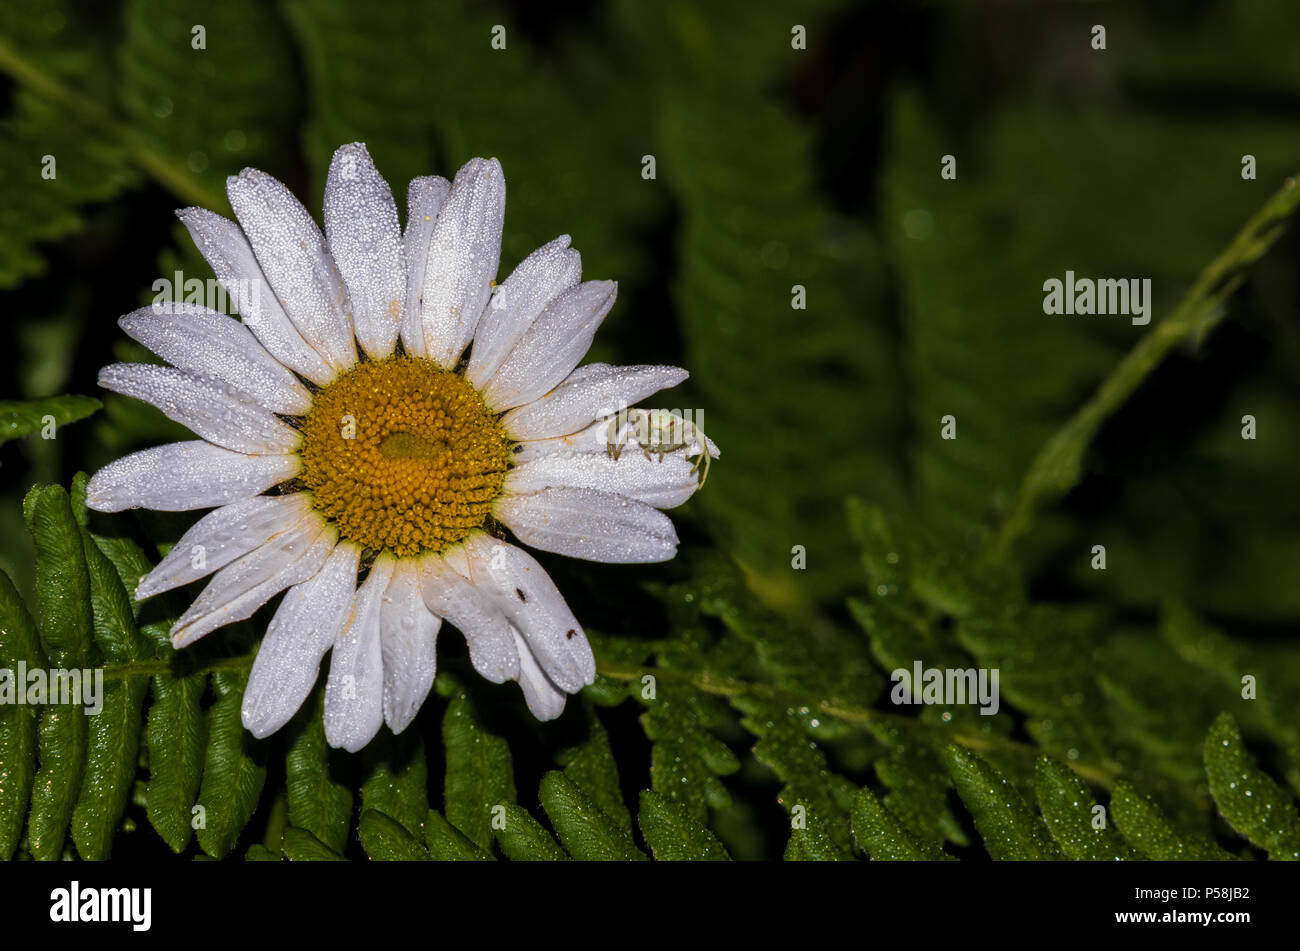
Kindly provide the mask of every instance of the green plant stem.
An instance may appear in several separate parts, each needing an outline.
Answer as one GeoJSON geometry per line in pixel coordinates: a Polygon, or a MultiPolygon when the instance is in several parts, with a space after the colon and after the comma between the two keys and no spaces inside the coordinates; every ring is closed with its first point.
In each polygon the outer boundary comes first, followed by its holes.
{"type": "Polygon", "coordinates": [[[287,797],[281,793],[276,795],[271,807],[263,840],[263,845],[272,852],[279,854],[282,842],[283,833],[288,823],[287,816],[287,797]]]}
{"type": "Polygon", "coordinates": [[[118,142],[140,168],[183,201],[213,209],[225,208],[225,198],[151,145],[144,136],[120,122],[101,106],[70,88],[23,56],[5,38],[0,38],[0,69],[44,98],[65,107],[76,118],[118,142]]]}
{"type": "Polygon", "coordinates": [[[1028,530],[1037,511],[1048,502],[1062,497],[1081,480],[1084,453],[1105,420],[1117,411],[1174,346],[1191,337],[1207,334],[1222,318],[1226,301],[1244,280],[1246,270],[1261,258],[1282,233],[1285,222],[1300,203],[1300,191],[1293,176],[1248,222],[1224,250],[1206,266],[1171,315],[1153,327],[1106,378],[1091,399],[1043,445],[1027,471],[1006,518],[988,553],[995,560],[1005,557],[1016,540],[1028,530]]]}
{"type": "Polygon", "coordinates": [[[167,674],[186,676],[197,673],[206,674],[217,672],[245,672],[251,669],[255,654],[249,654],[217,659],[200,665],[178,667],[165,660],[136,661],[126,665],[107,665],[103,668],[105,680],[119,680],[131,678],[167,674]]]}

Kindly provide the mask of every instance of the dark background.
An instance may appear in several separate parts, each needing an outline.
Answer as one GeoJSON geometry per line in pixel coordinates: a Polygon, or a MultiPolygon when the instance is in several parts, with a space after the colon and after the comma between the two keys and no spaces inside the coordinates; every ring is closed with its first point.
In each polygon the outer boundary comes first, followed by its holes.
{"type": "MultiPolygon", "coordinates": [[[[9,1],[0,12],[0,367],[8,400],[68,393],[100,395],[104,410],[45,441],[34,437],[0,447],[0,565],[26,593],[35,581],[20,500],[34,482],[58,481],[185,432],[137,402],[97,392],[96,372],[111,360],[142,358],[114,321],[151,298],[156,277],[210,275],[171,212],[198,203],[228,215],[222,180],[249,164],[281,177],[318,216],[324,172],[338,144],[364,140],[402,205],[407,179],[451,173],[470,156],[498,156],[509,185],[501,274],[556,233],[571,233],[588,278],[617,278],[620,296],[590,359],[684,365],[693,375],[667,405],[704,408],[705,429],[723,449],[705,488],[679,515],[685,555],[678,566],[610,569],[545,560],[591,629],[632,638],[662,636],[666,610],[641,584],[688,578],[697,553],[717,549],[739,565],[752,596],[789,624],[853,629],[844,597],[869,591],[843,509],[849,494],[884,509],[898,536],[921,539],[960,562],[1000,526],[1030,460],[1138,340],[1161,323],[1203,267],[1300,164],[1300,12],[1292,2],[1038,3],[714,2],[616,3],[68,2],[9,1]],[[1119,318],[1044,316],[1042,283],[1070,269],[1081,276],[1151,278],[1154,322],[1144,329],[1119,318]],[[206,25],[206,51],[190,49],[191,24],[206,25]],[[942,155],[957,156],[957,180],[939,178],[942,155]],[[958,440],[938,438],[944,415],[958,418],[958,440]],[[507,26],[507,50],[490,48],[492,25],[507,26]],[[792,25],[807,27],[807,50],[791,49],[792,25]],[[1242,155],[1256,156],[1257,180],[1241,179],[1242,155]],[[807,570],[790,569],[793,545],[807,548],[807,570]],[[807,288],[807,310],[790,309],[794,284],[807,288]],[[58,159],[57,180],[39,177],[45,154],[58,159]],[[1107,49],[1090,47],[1092,25],[1106,26],[1107,49]],[[656,156],[656,180],[641,178],[642,156],[656,156]]],[[[1293,650],[1300,608],[1299,291],[1292,234],[1256,266],[1211,336],[1177,348],[1097,434],[1078,487],[1042,512],[1007,561],[1034,600],[1104,610],[1098,636],[1147,631],[1111,647],[1137,684],[1160,662],[1142,646],[1166,601],[1178,600],[1249,648],[1293,650]],[[1107,545],[1108,570],[1089,569],[1092,545],[1107,545]],[[1258,439],[1240,439],[1242,415],[1257,418],[1258,439]]],[[[722,827],[736,855],[779,855],[786,818],[771,808],[771,778],[748,766],[728,783],[748,807],[722,827]]],[[[606,713],[627,791],[648,785],[647,744],[629,703],[606,713]]],[[[513,742],[521,790],[546,764],[547,751],[513,742]]],[[[426,725],[433,775],[438,774],[436,702],[426,725]]],[[[865,782],[870,755],[842,762],[845,774],[865,782]]]]}

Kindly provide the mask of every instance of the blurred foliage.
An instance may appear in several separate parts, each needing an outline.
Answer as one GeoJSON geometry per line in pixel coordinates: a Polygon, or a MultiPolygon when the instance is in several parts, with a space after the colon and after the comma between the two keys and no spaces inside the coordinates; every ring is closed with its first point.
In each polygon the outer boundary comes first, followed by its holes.
{"type": "Polygon", "coordinates": [[[744,3],[418,3],[9,0],[0,10],[0,275],[7,391],[0,422],[0,667],[104,666],[105,712],[0,704],[0,857],[481,859],[1292,859],[1300,857],[1300,646],[1296,644],[1300,442],[1297,239],[1280,231],[1300,192],[1279,186],[1300,164],[1300,64],[1289,3],[744,3]],[[497,155],[510,183],[502,272],[556,233],[571,233],[590,277],[619,279],[621,296],[590,358],[687,366],[693,375],[673,401],[698,408],[723,452],[705,490],[674,516],[684,541],[676,562],[635,568],[543,560],[592,636],[600,677],[556,723],[533,722],[514,689],[481,682],[453,637],[441,640],[437,688],[411,729],[350,757],[325,745],[318,690],[283,732],[258,742],[239,725],[241,690],[269,610],[176,653],[165,638],[189,590],[137,603],[127,594],[194,516],[86,513],[83,472],[184,432],[142,403],[94,393],[101,364],[147,357],[116,330],[115,318],[152,297],[157,277],[209,275],[171,211],[195,203],[228,215],[222,179],[250,164],[283,178],[315,211],[333,148],[363,139],[401,200],[407,178],[449,173],[472,155],[497,155]],[[1081,277],[1150,277],[1153,323],[1042,314],[1042,283],[1071,269],[1081,277]],[[894,703],[890,671],[923,667],[998,669],[1001,709],[894,703]],[[1090,48],[1091,24],[1106,24],[1107,50],[1090,48]],[[791,48],[793,25],[807,27],[807,50],[791,48]],[[956,180],[939,176],[942,156],[956,157],[956,180]]]}

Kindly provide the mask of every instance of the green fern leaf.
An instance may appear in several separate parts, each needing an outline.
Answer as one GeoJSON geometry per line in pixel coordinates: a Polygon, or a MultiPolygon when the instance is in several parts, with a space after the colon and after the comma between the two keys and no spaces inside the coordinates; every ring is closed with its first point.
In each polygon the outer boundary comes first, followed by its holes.
{"type": "Polygon", "coordinates": [[[839,844],[833,841],[824,824],[812,824],[805,827],[792,829],[791,834],[783,854],[783,861],[847,861],[850,857],[839,844]]]}
{"type": "Polygon", "coordinates": [[[344,857],[305,829],[290,825],[284,831],[281,842],[281,847],[284,857],[292,861],[347,861],[344,857]]]}
{"type": "MultiPolygon", "coordinates": [[[[102,709],[90,722],[89,753],[82,790],[72,817],[72,836],[81,857],[92,860],[108,859],[112,840],[125,809],[135,779],[142,723],[142,713],[150,676],[130,673],[129,666],[147,656],[150,648],[138,630],[130,600],[114,565],[96,544],[84,526],[81,530],[90,583],[95,643],[109,664],[119,668],[105,683],[102,709]]],[[[74,481],[74,500],[83,494],[84,474],[74,481]]]]}
{"type": "Polygon", "coordinates": [[[806,836],[794,836],[791,840],[810,845],[818,855],[828,852],[839,858],[851,858],[849,814],[855,790],[847,779],[831,771],[822,750],[810,740],[797,711],[778,703],[739,696],[732,699],[733,705],[744,712],[743,725],[759,739],[753,750],[755,757],[770,768],[784,784],[777,799],[793,817],[800,808],[806,820],[806,836]]]}
{"type": "Polygon", "coordinates": [[[505,805],[502,825],[495,830],[496,839],[503,853],[510,859],[516,861],[566,861],[569,857],[555,841],[551,834],[524,809],[516,804],[510,803],[505,805]]]}
{"type": "Polygon", "coordinates": [[[1211,792],[1221,813],[1231,826],[1274,859],[1300,861],[1300,820],[1295,803],[1272,778],[1258,767],[1245,747],[1238,726],[1230,714],[1224,713],[1213,723],[1205,743],[1205,766],[1211,792]]]}
{"type": "Polygon", "coordinates": [[[429,812],[427,780],[428,770],[423,741],[416,731],[408,730],[398,737],[385,730],[363,750],[362,759],[365,778],[361,788],[361,809],[379,812],[402,825],[417,843],[423,838],[425,822],[429,812]]]}
{"type": "Polygon", "coordinates": [[[430,810],[425,824],[425,842],[429,855],[436,861],[491,861],[494,857],[467,837],[458,829],[453,826],[436,810],[430,810]]]}
{"type": "Polygon", "coordinates": [[[638,849],[630,833],[606,814],[586,792],[560,771],[551,771],[544,775],[541,781],[539,793],[542,805],[563,846],[574,858],[582,861],[603,860],[647,860],[645,854],[638,849]]]}
{"type": "Polygon", "coordinates": [[[96,412],[102,405],[99,400],[84,396],[67,395],[27,401],[0,400],[0,444],[16,438],[24,437],[40,431],[44,428],[48,417],[59,427],[85,418],[96,412]]]}
{"type": "Polygon", "coordinates": [[[29,821],[29,849],[37,860],[55,860],[62,856],[65,837],[84,774],[89,730],[84,713],[77,707],[66,705],[47,705],[40,724],[39,735],[40,766],[33,783],[29,821]]]}
{"type": "Polygon", "coordinates": [[[331,752],[326,740],[323,721],[323,689],[317,688],[295,717],[292,725],[286,757],[287,808],[290,827],[311,837],[327,850],[340,855],[346,847],[352,817],[353,799],[351,790],[335,777],[335,771],[342,766],[341,757],[331,752]]]}
{"type": "Polygon", "coordinates": [[[1044,756],[1039,758],[1036,773],[1037,800],[1049,832],[1069,858],[1081,861],[1104,861],[1131,860],[1139,857],[1111,829],[1108,822],[1096,827],[1094,811],[1097,805],[1085,783],[1071,771],[1044,756]]]}
{"type": "Polygon", "coordinates": [[[857,843],[872,859],[900,861],[932,861],[953,860],[940,847],[914,834],[868,789],[862,788],[857,792],[852,813],[852,832],[857,843]]]}
{"type": "Polygon", "coordinates": [[[881,803],[913,835],[923,842],[940,846],[945,840],[961,846],[969,845],[969,839],[948,803],[951,781],[936,751],[929,745],[908,740],[902,731],[877,727],[872,733],[885,739],[891,753],[875,763],[876,774],[889,791],[881,803]]]}
{"type": "Polygon", "coordinates": [[[511,757],[506,741],[485,728],[473,701],[467,693],[461,693],[451,700],[444,715],[442,729],[446,760],[445,793],[446,819],[482,849],[489,850],[493,839],[493,813],[498,807],[515,803],[516,795],[511,757]]]}
{"type": "Polygon", "coordinates": [[[599,809],[625,832],[631,835],[633,830],[631,817],[620,788],[617,770],[608,736],[592,704],[582,700],[583,719],[579,722],[576,717],[565,725],[571,728],[585,728],[586,735],[579,742],[565,746],[556,753],[556,760],[564,769],[564,775],[593,799],[599,809]]]}
{"type": "Polygon", "coordinates": [[[725,848],[712,832],[683,806],[664,797],[653,790],[643,790],[640,794],[640,809],[638,820],[643,835],[655,859],[662,861],[728,861],[730,857],[725,848]]]}
{"type": "Polygon", "coordinates": [[[148,816],[151,824],[172,850],[178,853],[184,850],[192,834],[192,810],[199,796],[208,738],[208,722],[200,705],[206,689],[206,676],[199,674],[180,676],[160,674],[153,679],[153,702],[148,712],[146,732],[149,754],[149,778],[146,792],[148,816]]]}
{"type": "MultiPolygon", "coordinates": [[[[0,703],[0,860],[10,860],[18,847],[31,796],[35,767],[39,708],[30,704],[0,703]]],[[[46,666],[34,621],[8,575],[0,570],[0,670],[11,671],[15,679],[21,664],[28,669],[42,669],[46,666]]],[[[14,682],[13,689],[23,689],[24,685],[14,682]]]]}
{"type": "MultiPolygon", "coordinates": [[[[147,713],[145,735],[148,752],[149,777],[146,789],[146,811],[151,824],[172,850],[178,853],[184,850],[193,834],[192,813],[202,780],[209,722],[201,706],[208,679],[203,673],[156,673],[152,683],[152,702],[147,713]]],[[[170,663],[175,652],[167,635],[182,609],[175,596],[166,593],[143,604],[130,597],[140,634],[152,647],[154,659],[170,663]]],[[[129,538],[91,534],[93,541],[114,565],[126,592],[135,592],[140,579],[154,566],[137,544],[129,538]]],[[[84,480],[74,481],[74,497],[84,496],[84,480]]]]}
{"type": "Polygon", "coordinates": [[[80,472],[73,480],[74,513],[82,527],[83,542],[91,588],[95,643],[109,664],[118,668],[107,682],[103,712],[92,720],[89,759],[82,794],[73,818],[73,838],[84,858],[107,858],[114,833],[123,815],[135,777],[142,725],[142,714],[150,679],[149,675],[131,673],[130,666],[151,656],[150,644],[138,629],[133,603],[115,566],[85,527],[84,493],[85,475],[80,472]]]}
{"type": "MultiPolygon", "coordinates": [[[[125,667],[143,659],[151,653],[149,644],[139,631],[131,599],[114,564],[97,544],[90,533],[78,518],[89,582],[93,624],[93,641],[108,664],[118,667],[125,667]]],[[[74,482],[72,499],[76,502],[79,496],[77,482],[85,482],[83,473],[74,482]]]]}
{"type": "Polygon", "coordinates": [[[148,689],[148,676],[128,676],[106,682],[101,711],[91,719],[88,752],[81,792],[71,818],[72,838],[82,858],[97,861],[109,858],[113,839],[124,813],[135,779],[142,722],[142,710],[148,689]]]}
{"type": "Polygon", "coordinates": [[[34,486],[24,503],[25,513],[37,550],[38,603],[41,609],[41,643],[52,665],[65,668],[89,667],[96,658],[92,642],[93,622],[90,583],[80,530],[73,513],[68,492],[60,486],[34,486]]]}
{"type": "Polygon", "coordinates": [[[265,747],[252,739],[242,725],[241,704],[247,676],[222,671],[212,677],[216,699],[208,713],[208,739],[198,803],[203,809],[205,821],[197,830],[198,843],[209,856],[221,858],[233,849],[243,829],[254,813],[266,778],[265,747]]]}
{"type": "Polygon", "coordinates": [[[429,861],[429,854],[423,845],[411,833],[407,827],[377,809],[366,808],[362,813],[359,824],[359,836],[365,852],[373,861],[429,861]]]}
{"type": "MultiPolygon", "coordinates": [[[[655,699],[647,702],[641,723],[647,737],[651,742],[651,780],[656,792],[683,805],[698,819],[706,820],[710,807],[721,809],[730,805],[731,797],[718,777],[735,773],[740,767],[739,761],[729,747],[710,732],[706,724],[716,721],[716,700],[665,682],[657,687],[655,699]]],[[[639,695],[640,683],[633,688],[639,695]]]]}
{"type": "MultiPolygon", "coordinates": [[[[37,550],[37,595],[41,610],[40,640],[52,667],[68,671],[88,669],[94,664],[90,584],[80,532],[73,514],[67,492],[60,486],[33,487],[24,503],[25,513],[37,550]]],[[[80,703],[47,705],[40,725],[40,766],[34,780],[28,838],[33,857],[48,860],[59,858],[84,775],[89,741],[89,724],[80,703]]]]}
{"type": "Polygon", "coordinates": [[[998,860],[1055,860],[1063,857],[1044,826],[1042,819],[1034,813],[1010,783],[977,755],[951,744],[944,752],[944,758],[958,794],[971,813],[991,857],[998,860]]]}
{"type": "Polygon", "coordinates": [[[1130,785],[1121,781],[1116,784],[1112,792],[1110,807],[1115,823],[1128,841],[1150,859],[1161,861],[1223,861],[1235,858],[1209,840],[1193,832],[1175,829],[1157,805],[1147,797],[1141,795],[1130,785]]]}
{"type": "MultiPolygon", "coordinates": [[[[721,619],[727,633],[751,645],[761,670],[784,691],[796,696],[819,697],[827,708],[840,705],[864,708],[873,705],[885,681],[859,649],[859,639],[812,616],[799,625],[764,607],[746,585],[734,563],[715,553],[694,560],[701,614],[721,619]]],[[[830,717],[819,717],[818,735],[827,739],[839,734],[839,724],[830,717]]]]}

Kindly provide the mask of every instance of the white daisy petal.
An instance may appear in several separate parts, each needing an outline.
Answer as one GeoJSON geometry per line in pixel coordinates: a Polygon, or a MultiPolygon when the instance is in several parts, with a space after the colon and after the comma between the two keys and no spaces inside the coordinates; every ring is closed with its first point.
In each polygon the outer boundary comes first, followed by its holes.
{"type": "Polygon", "coordinates": [[[245,393],[272,412],[289,415],[304,415],[311,406],[311,394],[285,366],[268,352],[249,329],[234,318],[195,304],[163,302],[135,311],[119,319],[119,325],[127,334],[176,367],[196,375],[218,380],[245,393]]]}
{"type": "Polygon", "coordinates": [[[550,487],[592,489],[637,500],[661,509],[672,508],[685,502],[699,488],[699,475],[696,465],[682,454],[648,455],[639,446],[626,446],[616,460],[605,454],[554,454],[512,467],[507,473],[503,486],[505,493],[517,495],[531,495],[550,487]]]}
{"type": "Polygon", "coordinates": [[[189,231],[198,249],[211,266],[218,280],[233,301],[244,322],[272,355],[283,364],[315,383],[324,385],[336,374],[323,357],[302,336],[286,314],[264,274],[251,245],[238,224],[205,209],[192,207],[179,210],[177,216],[189,231]]]}
{"type": "Polygon", "coordinates": [[[97,472],[87,485],[87,505],[96,511],[115,512],[133,508],[146,508],[163,511],[185,511],[215,507],[253,496],[297,475],[302,465],[298,455],[247,455],[231,451],[201,440],[167,444],[140,451],[116,460],[97,472]]]}
{"type": "Polygon", "coordinates": [[[510,410],[502,419],[502,426],[513,439],[524,440],[562,436],[582,429],[594,420],[613,415],[660,390],[678,385],[689,376],[686,370],[668,366],[613,366],[605,364],[590,364],[576,369],[553,391],[523,406],[510,410]]]}
{"type": "Polygon", "coordinates": [[[255,169],[247,169],[227,179],[227,192],[231,205],[267,279],[292,323],[307,342],[331,364],[337,373],[353,365],[357,360],[347,289],[320,231],[312,217],[285,186],[276,179],[255,169]]]}
{"type": "Polygon", "coordinates": [[[401,325],[406,291],[405,256],[397,209],[390,187],[377,170],[364,144],[355,143],[338,148],[331,162],[324,195],[324,219],[329,248],[349,291],[357,340],[369,356],[377,359],[392,355],[401,325]]]}
{"type": "Polygon", "coordinates": [[[419,300],[422,295],[432,233],[440,210],[451,188],[451,183],[442,177],[429,176],[414,178],[408,186],[406,227],[403,236],[405,254],[407,286],[401,337],[406,352],[411,355],[424,356],[424,336],[420,318],[419,300]]]}
{"type": "Polygon", "coordinates": [[[579,253],[569,247],[570,236],[563,235],[527,256],[493,293],[487,311],[483,314],[476,332],[466,377],[478,389],[483,389],[504,360],[548,304],[560,293],[576,285],[581,278],[581,259],[579,253]]]}
{"type": "Polygon", "coordinates": [[[652,506],[616,495],[591,489],[549,488],[532,495],[503,497],[496,502],[493,512],[520,540],[531,547],[586,560],[614,563],[643,563],[669,560],[675,553],[678,539],[670,519],[652,506]]]}
{"type": "Polygon", "coordinates": [[[277,610],[259,647],[242,700],[242,719],[245,726],[255,737],[263,738],[277,731],[290,720],[307,696],[316,680],[321,659],[340,634],[355,593],[360,552],[356,546],[346,542],[337,545],[322,568],[311,578],[291,588],[277,610]]]}
{"type": "Polygon", "coordinates": [[[441,559],[464,579],[467,579],[470,571],[468,555],[463,545],[455,545],[442,553],[441,559]]]}
{"type": "Polygon", "coordinates": [[[202,518],[189,529],[156,567],[140,580],[135,593],[136,599],[143,599],[191,582],[214,572],[298,524],[307,509],[308,497],[302,493],[283,496],[254,496],[217,509],[202,518]]]}
{"type": "Polygon", "coordinates": [[[472,664],[478,673],[490,682],[499,683],[519,678],[520,662],[509,621],[489,597],[478,590],[443,557],[432,556],[421,561],[421,589],[427,609],[453,624],[465,636],[472,664]]]}
{"type": "Polygon", "coordinates": [[[535,658],[551,681],[562,690],[575,692],[594,681],[596,670],[594,656],[580,625],[546,571],[532,556],[519,548],[477,532],[463,543],[470,560],[470,582],[481,592],[488,596],[523,636],[535,658]]]}
{"type": "Polygon", "coordinates": [[[517,679],[523,691],[528,708],[539,721],[548,721],[557,718],[563,711],[566,701],[566,694],[555,685],[545,674],[530,650],[522,635],[515,630],[514,634],[520,659],[520,674],[517,679]]]}
{"type": "Polygon", "coordinates": [[[537,399],[562,382],[578,364],[589,349],[596,330],[614,303],[618,285],[611,281],[590,281],[564,292],[549,304],[502,363],[483,393],[487,405],[500,412],[537,399]]]}
{"type": "Polygon", "coordinates": [[[326,528],[317,515],[308,512],[293,527],[219,571],[196,600],[177,621],[169,635],[175,648],[184,647],[221,626],[250,616],[279,591],[313,577],[322,567],[335,546],[337,535],[332,528],[326,528]]]}
{"type": "Polygon", "coordinates": [[[380,632],[382,600],[393,572],[394,559],[389,555],[381,555],[372,565],[366,580],[356,592],[348,619],[334,644],[325,696],[324,724],[327,741],[332,746],[356,753],[373,738],[383,723],[384,676],[380,632]]]}
{"type": "Polygon", "coordinates": [[[571,456],[581,454],[608,454],[611,444],[618,445],[620,430],[611,433],[610,426],[615,417],[598,419],[587,427],[569,435],[543,439],[527,440],[517,443],[510,458],[516,465],[553,455],[571,456]]]}
{"type": "Polygon", "coordinates": [[[490,295],[498,265],[505,204],[505,182],[499,163],[494,159],[473,159],[460,169],[439,212],[430,240],[419,304],[420,325],[423,332],[423,353],[448,369],[454,367],[473,335],[490,295]]]}
{"type": "Polygon", "coordinates": [[[436,671],[436,637],[442,621],[428,610],[422,597],[419,567],[413,559],[401,559],[396,565],[383,600],[380,617],[380,632],[384,677],[383,705],[385,722],[395,734],[402,732],[414,719],[432,687],[436,671]]]}
{"type": "Polygon", "coordinates": [[[294,451],[300,440],[298,431],[284,423],[268,410],[237,392],[231,392],[230,384],[170,367],[147,364],[111,364],[100,371],[98,383],[103,388],[148,402],[173,420],[185,426],[208,441],[234,451],[252,454],[279,454],[294,451]]]}

